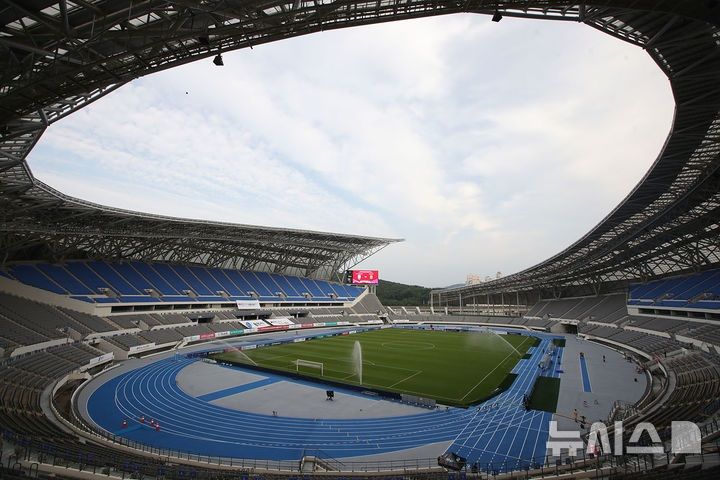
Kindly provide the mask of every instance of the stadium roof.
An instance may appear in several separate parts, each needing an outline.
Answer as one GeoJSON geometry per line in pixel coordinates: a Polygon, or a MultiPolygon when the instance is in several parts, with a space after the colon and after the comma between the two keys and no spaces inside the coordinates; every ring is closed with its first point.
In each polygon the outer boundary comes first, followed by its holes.
{"type": "Polygon", "coordinates": [[[397,240],[349,235],[184,219],[143,213],[102,206],[67,196],[38,181],[27,171],[30,187],[12,192],[16,186],[3,184],[4,195],[0,200],[3,210],[2,249],[10,259],[25,259],[29,253],[32,257],[62,259],[88,255],[101,258],[156,260],[184,263],[199,263],[250,270],[262,270],[316,277],[329,278],[397,240]]]}
{"type": "MultiPolygon", "coordinates": [[[[325,0],[292,1],[216,0],[133,0],[0,0],[0,194],[3,210],[3,251],[21,251],[33,242],[53,242],[75,248],[75,242],[94,255],[164,257],[184,249],[175,259],[203,255],[210,264],[246,256],[242,266],[271,259],[278,270],[290,264],[293,256],[310,271],[336,253],[334,268],[353,255],[362,255],[386,245],[390,240],[278,230],[169,219],[102,207],[66,197],[31,177],[25,158],[47,126],[135,78],[222,52],[329,29],[426,16],[465,12],[581,22],[646,50],[670,80],[676,104],[675,121],[662,152],[641,182],[600,224],[566,250],[527,270],[469,290],[476,292],[516,291],[549,287],[559,289],[651,278],[699,268],[720,261],[719,227],[720,209],[720,32],[720,1],[609,0],[570,1],[540,0],[439,2],[426,0],[382,0],[378,2],[325,0]],[[247,228],[256,236],[256,243],[241,246],[247,228]],[[143,234],[137,237],[127,237],[130,226],[143,234]],[[252,252],[263,251],[263,258],[253,259],[252,252]],[[311,238],[323,245],[313,250],[311,238]],[[238,244],[235,253],[223,249],[238,244]]],[[[469,289],[465,288],[446,293],[454,296],[469,289]]]]}

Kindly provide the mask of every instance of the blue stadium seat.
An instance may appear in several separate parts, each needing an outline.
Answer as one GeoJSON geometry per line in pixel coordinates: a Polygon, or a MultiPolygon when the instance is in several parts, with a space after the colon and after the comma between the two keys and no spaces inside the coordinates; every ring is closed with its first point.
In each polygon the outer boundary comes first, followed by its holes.
{"type": "Polygon", "coordinates": [[[131,261],[68,261],[64,267],[46,263],[10,265],[5,276],[50,291],[69,296],[77,300],[93,303],[209,302],[222,303],[256,298],[265,302],[328,302],[352,300],[362,292],[362,288],[338,283],[267,272],[241,271],[193,265],[189,266],[131,261]],[[313,297],[308,299],[304,293],[310,293],[313,297]],[[217,295],[222,291],[228,295],[217,295]],[[248,292],[256,292],[254,296],[248,292]]]}
{"type": "Polygon", "coordinates": [[[710,292],[720,281],[720,271],[710,271],[698,276],[695,283],[680,294],[685,298],[690,299],[695,296],[703,293],[710,292]]]}
{"type": "Polygon", "coordinates": [[[159,292],[159,290],[150,282],[141,275],[128,263],[109,263],[109,266],[113,269],[126,280],[140,293],[146,293],[145,291],[149,289],[159,292]]]}
{"type": "Polygon", "coordinates": [[[198,296],[196,300],[200,302],[225,302],[229,301],[229,299],[221,296],[198,296]]]}
{"type": "Polygon", "coordinates": [[[316,299],[328,298],[328,292],[322,290],[316,281],[312,279],[306,278],[300,278],[299,280],[307,287],[312,295],[316,299]]]}
{"type": "Polygon", "coordinates": [[[273,273],[269,274],[272,279],[282,290],[288,297],[298,297],[302,298],[301,292],[297,292],[295,288],[291,285],[285,276],[273,273]]]}
{"type": "Polygon", "coordinates": [[[248,294],[246,292],[241,290],[229,277],[223,269],[217,268],[208,268],[207,270],[210,275],[221,285],[223,290],[232,296],[245,296],[248,294]]]}
{"type": "Polygon", "coordinates": [[[312,293],[309,288],[302,283],[298,277],[292,276],[287,276],[285,277],[288,282],[301,297],[303,293],[312,293]]]}
{"type": "Polygon", "coordinates": [[[254,286],[249,283],[239,271],[231,270],[227,270],[223,273],[225,273],[239,289],[243,295],[247,295],[251,291],[256,291],[254,286]]]}
{"type": "Polygon", "coordinates": [[[190,297],[186,295],[170,295],[168,296],[164,296],[159,299],[160,300],[164,302],[168,302],[172,303],[177,302],[193,302],[196,300],[192,297],[190,297]]]}
{"type": "Polygon", "coordinates": [[[45,275],[33,265],[18,264],[10,267],[13,276],[21,282],[44,290],[60,294],[67,294],[68,292],[63,288],[62,288],[45,275]]]}
{"type": "Polygon", "coordinates": [[[118,303],[121,301],[117,298],[105,297],[96,297],[92,299],[97,303],[107,304],[110,303],[118,303]]]}
{"type": "Polygon", "coordinates": [[[186,283],[175,271],[170,265],[161,263],[154,263],[150,266],[156,271],[176,290],[178,294],[183,294],[183,291],[188,290],[192,290],[191,286],[186,283]]]}
{"type": "Polygon", "coordinates": [[[254,274],[262,284],[267,291],[269,296],[273,296],[277,298],[277,293],[279,292],[286,293],[282,290],[281,286],[276,283],[268,272],[254,272],[254,274]]]}
{"type": "Polygon", "coordinates": [[[277,299],[277,298],[274,292],[278,290],[273,291],[268,288],[258,276],[256,273],[252,272],[245,271],[240,273],[253,288],[253,290],[261,296],[260,297],[277,299]]]}
{"type": "Polygon", "coordinates": [[[336,290],[331,283],[323,280],[315,280],[315,282],[326,296],[330,296],[331,293],[339,297],[345,297],[346,295],[343,290],[336,290]]]}
{"type": "Polygon", "coordinates": [[[71,296],[70,298],[90,303],[94,303],[94,301],[92,298],[85,296],[71,296]]]}
{"type": "Polygon", "coordinates": [[[79,261],[74,262],[68,262],[65,267],[73,276],[77,278],[93,292],[96,294],[100,293],[99,289],[104,288],[110,288],[110,284],[99,276],[87,266],[85,262],[79,261]]]}
{"type": "Polygon", "coordinates": [[[654,305],[658,306],[671,307],[683,307],[687,305],[689,303],[685,300],[680,300],[670,299],[666,300],[656,301],[654,305]]]}
{"type": "Polygon", "coordinates": [[[350,295],[354,298],[358,297],[364,290],[364,287],[354,286],[350,285],[346,285],[346,289],[349,291],[350,295]]]}
{"type": "Polygon", "coordinates": [[[218,291],[225,291],[228,293],[220,283],[202,267],[197,267],[193,266],[188,268],[202,283],[210,289],[211,295],[216,295],[218,291]]]}
{"type": "Polygon", "coordinates": [[[183,266],[179,265],[174,265],[172,268],[183,280],[186,283],[191,287],[192,291],[199,295],[210,295],[215,294],[195,276],[188,267],[183,266]]]}
{"type": "Polygon", "coordinates": [[[87,295],[95,293],[88,287],[78,280],[64,268],[56,265],[48,264],[38,264],[37,268],[43,272],[47,276],[69,293],[75,295],[87,295]]]}
{"type": "Polygon", "coordinates": [[[635,305],[647,307],[657,306],[687,309],[698,308],[720,308],[716,297],[720,297],[720,269],[715,269],[696,274],[654,281],[646,284],[635,284],[630,287],[630,298],[627,305],[635,305]]]}
{"type": "Polygon", "coordinates": [[[180,293],[169,284],[167,280],[148,264],[140,262],[131,262],[131,266],[141,275],[154,285],[157,291],[163,295],[179,295],[180,293]]]}
{"type": "Polygon", "coordinates": [[[156,303],[161,301],[159,299],[147,296],[128,295],[126,296],[118,297],[119,301],[123,303],[156,303]]]}
{"type": "Polygon", "coordinates": [[[131,286],[131,285],[106,263],[102,261],[93,261],[88,262],[88,266],[108,283],[110,284],[114,291],[122,295],[137,295],[141,293],[136,289],[131,286]]]}

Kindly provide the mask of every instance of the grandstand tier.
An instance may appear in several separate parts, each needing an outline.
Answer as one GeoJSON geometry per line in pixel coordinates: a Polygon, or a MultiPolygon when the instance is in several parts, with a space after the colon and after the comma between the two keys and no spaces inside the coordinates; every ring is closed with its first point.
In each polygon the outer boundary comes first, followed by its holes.
{"type": "Polygon", "coordinates": [[[98,344],[107,352],[113,352],[120,358],[185,343],[216,338],[282,330],[368,323],[382,323],[380,316],[384,312],[375,294],[366,294],[342,307],[310,306],[301,307],[239,308],[233,304],[184,312],[172,311],[125,312],[102,314],[91,314],[60,306],[48,304],[0,291],[0,358],[19,355],[72,341],[89,341],[98,344]]]}
{"type": "Polygon", "coordinates": [[[674,277],[641,284],[630,285],[628,305],[640,307],[658,307],[671,310],[703,309],[713,311],[720,311],[720,269],[713,269],[700,273],[674,277]]]}
{"type": "Polygon", "coordinates": [[[195,265],[180,265],[155,262],[84,261],[78,260],[55,265],[41,262],[10,264],[1,269],[3,276],[33,287],[76,300],[97,304],[145,304],[212,303],[230,304],[238,301],[252,301],[278,303],[339,303],[352,302],[363,293],[364,288],[330,281],[263,272],[242,271],[195,265]]]}

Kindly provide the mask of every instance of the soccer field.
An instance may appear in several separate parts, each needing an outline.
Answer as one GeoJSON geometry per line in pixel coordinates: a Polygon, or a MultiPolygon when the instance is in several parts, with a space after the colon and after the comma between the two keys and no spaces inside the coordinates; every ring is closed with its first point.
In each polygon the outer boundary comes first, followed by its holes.
{"type": "Polygon", "coordinates": [[[396,329],[384,329],[350,335],[338,336],[242,351],[230,351],[210,356],[219,361],[249,364],[253,362],[259,366],[359,386],[359,376],[354,365],[353,352],[356,341],[360,343],[362,351],[362,385],[387,391],[410,394],[434,399],[441,403],[465,406],[486,398],[503,382],[517,362],[535,342],[535,338],[521,335],[498,335],[491,333],[431,331],[396,329]],[[319,368],[301,365],[296,373],[297,359],[323,363],[323,376],[319,368]]]}

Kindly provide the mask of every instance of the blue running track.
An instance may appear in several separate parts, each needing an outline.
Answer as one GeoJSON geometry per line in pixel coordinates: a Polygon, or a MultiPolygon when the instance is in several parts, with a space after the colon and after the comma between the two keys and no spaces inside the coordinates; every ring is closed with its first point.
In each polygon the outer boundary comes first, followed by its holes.
{"type": "MultiPolygon", "coordinates": [[[[477,407],[438,409],[415,415],[370,419],[314,419],[271,416],[234,410],[213,404],[211,400],[286,379],[278,376],[266,375],[267,379],[193,398],[178,387],[176,377],[181,370],[197,360],[183,357],[161,360],[120,375],[99,386],[87,401],[88,413],[95,423],[107,431],[153,447],[210,456],[278,460],[300,459],[305,450],[317,449],[334,458],[352,457],[397,451],[437,442],[453,441],[449,450],[467,458],[469,463],[479,462],[482,467],[502,472],[534,465],[533,460],[545,456],[551,413],[524,410],[522,404],[523,394],[529,394],[539,372],[538,364],[553,337],[537,335],[541,340],[540,346],[529,349],[530,358],[520,360],[514,369],[517,379],[507,391],[477,407]],[[140,416],[158,421],[162,427],[160,433],[137,422],[140,416]],[[125,417],[131,421],[130,427],[121,430],[120,424],[125,417]]],[[[552,376],[557,376],[557,363],[562,350],[557,348],[551,367],[552,376]]]]}
{"type": "Polygon", "coordinates": [[[581,373],[583,389],[584,392],[591,392],[591,385],[587,365],[586,360],[584,356],[580,356],[579,358],[581,373]]]}

